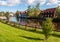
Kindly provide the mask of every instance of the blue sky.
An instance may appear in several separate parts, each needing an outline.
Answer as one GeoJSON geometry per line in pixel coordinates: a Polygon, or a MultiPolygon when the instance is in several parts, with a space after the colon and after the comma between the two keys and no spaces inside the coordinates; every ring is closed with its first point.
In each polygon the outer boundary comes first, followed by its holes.
{"type": "Polygon", "coordinates": [[[50,8],[54,8],[58,6],[59,5],[60,7],[60,0],[0,0],[0,11],[5,11],[6,12],[7,11],[12,12],[16,12],[17,10],[22,11],[26,10],[29,5],[31,5],[32,6],[38,4],[36,3],[40,3],[40,7],[42,10],[45,9],[50,8]]]}

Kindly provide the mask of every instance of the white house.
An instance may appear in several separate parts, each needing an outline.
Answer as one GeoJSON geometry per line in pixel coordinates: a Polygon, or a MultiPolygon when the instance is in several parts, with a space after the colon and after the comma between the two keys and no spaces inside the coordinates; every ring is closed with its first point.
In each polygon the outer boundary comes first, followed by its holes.
{"type": "Polygon", "coordinates": [[[12,13],[11,11],[9,14],[9,17],[13,17],[14,15],[13,11],[12,13]]]}
{"type": "Polygon", "coordinates": [[[4,16],[0,16],[0,19],[4,20],[8,19],[4,16]]]}

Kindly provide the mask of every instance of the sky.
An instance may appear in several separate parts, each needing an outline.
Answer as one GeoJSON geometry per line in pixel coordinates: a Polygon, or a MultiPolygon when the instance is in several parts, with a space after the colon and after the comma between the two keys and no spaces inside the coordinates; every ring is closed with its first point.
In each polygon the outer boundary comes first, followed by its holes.
{"type": "Polygon", "coordinates": [[[38,3],[40,3],[40,9],[42,10],[50,8],[54,8],[58,6],[59,5],[60,7],[60,0],[0,0],[0,11],[8,12],[6,11],[12,12],[16,12],[17,10],[22,11],[28,10],[27,9],[29,5],[33,6],[37,4],[38,3]]]}

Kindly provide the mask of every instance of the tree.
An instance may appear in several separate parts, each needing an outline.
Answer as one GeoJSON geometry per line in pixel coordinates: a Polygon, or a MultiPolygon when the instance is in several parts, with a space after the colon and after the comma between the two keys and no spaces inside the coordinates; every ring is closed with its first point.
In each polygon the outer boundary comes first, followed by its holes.
{"type": "Polygon", "coordinates": [[[19,11],[16,11],[16,14],[15,15],[18,22],[19,20],[19,11]]]}
{"type": "Polygon", "coordinates": [[[40,4],[38,3],[37,5],[33,7],[29,6],[28,7],[27,12],[28,16],[33,17],[38,17],[38,16],[40,13],[40,4]]]}
{"type": "Polygon", "coordinates": [[[28,6],[27,13],[28,17],[30,15],[31,11],[31,6],[28,6]]]}
{"type": "Polygon", "coordinates": [[[60,6],[58,6],[56,12],[57,12],[57,16],[60,17],[60,6]]]}
{"type": "Polygon", "coordinates": [[[54,24],[52,23],[52,19],[51,18],[47,18],[45,22],[44,20],[42,26],[44,28],[42,28],[45,38],[45,42],[47,42],[48,39],[51,33],[54,29],[54,24]]]}
{"type": "Polygon", "coordinates": [[[7,21],[9,21],[9,12],[7,12],[3,15],[7,17],[7,21]]]}
{"type": "Polygon", "coordinates": [[[28,6],[27,13],[27,15],[31,17],[32,15],[33,17],[32,11],[33,13],[33,8],[30,7],[32,6],[28,6]]]}
{"type": "MultiPolygon", "coordinates": [[[[28,16],[32,17],[36,17],[34,18],[38,17],[41,11],[40,10],[40,3],[37,3],[39,4],[35,4],[37,5],[33,7],[29,6],[28,7],[27,12],[28,16]]],[[[37,29],[35,24],[35,31],[37,29]]],[[[35,20],[34,19],[34,21],[35,21],[35,20]]]]}
{"type": "Polygon", "coordinates": [[[39,15],[41,11],[40,10],[40,3],[38,3],[35,7],[35,15],[34,13],[35,17],[39,17],[37,16],[39,15]]]}

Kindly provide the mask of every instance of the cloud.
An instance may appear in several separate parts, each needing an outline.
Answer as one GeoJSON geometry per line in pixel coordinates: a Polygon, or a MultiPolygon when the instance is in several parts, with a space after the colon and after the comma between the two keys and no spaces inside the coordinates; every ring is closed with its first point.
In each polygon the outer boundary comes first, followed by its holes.
{"type": "Polygon", "coordinates": [[[58,0],[50,0],[48,1],[52,4],[58,4],[58,0]]]}
{"type": "Polygon", "coordinates": [[[60,6],[60,4],[57,5],[60,6]]]}
{"type": "Polygon", "coordinates": [[[52,4],[50,3],[45,4],[49,6],[52,4]]]}
{"type": "Polygon", "coordinates": [[[60,0],[58,1],[58,5],[60,6],[60,0]]]}
{"type": "Polygon", "coordinates": [[[48,0],[48,3],[47,0],[7,0],[3,1],[5,0],[0,0],[0,5],[8,6],[12,6],[23,3],[30,5],[33,5],[37,3],[40,3],[40,5],[45,5],[43,4],[49,5],[54,5],[52,4],[60,5],[60,4],[58,4],[60,1],[56,0],[48,0]],[[47,1],[47,4],[46,3],[47,1]]]}
{"type": "Polygon", "coordinates": [[[7,2],[8,6],[13,6],[20,3],[20,0],[8,0],[7,2]]]}
{"type": "Polygon", "coordinates": [[[28,2],[26,2],[30,5],[33,5],[39,3],[41,4],[39,5],[41,5],[45,4],[46,0],[28,0],[28,2]]]}
{"type": "Polygon", "coordinates": [[[13,6],[17,4],[23,3],[31,5],[38,3],[40,3],[42,5],[47,1],[45,0],[9,0],[3,1],[5,0],[0,0],[0,5],[11,6],[13,6]]]}
{"type": "Polygon", "coordinates": [[[7,6],[13,6],[20,3],[20,0],[5,0],[7,1],[0,0],[0,5],[4,6],[2,5],[7,6]]]}
{"type": "Polygon", "coordinates": [[[46,3],[46,0],[38,0],[39,3],[40,1],[40,5],[42,5],[46,3]]]}
{"type": "Polygon", "coordinates": [[[45,5],[54,5],[58,6],[59,5],[60,6],[59,2],[60,4],[60,1],[58,0],[48,0],[47,4],[45,5]]]}
{"type": "Polygon", "coordinates": [[[7,5],[7,2],[3,1],[0,1],[0,5],[7,5]]]}
{"type": "Polygon", "coordinates": [[[28,0],[28,4],[33,4],[35,1],[36,0],[28,0]]]}
{"type": "Polygon", "coordinates": [[[20,3],[20,0],[7,0],[8,3],[16,4],[20,3]]]}

